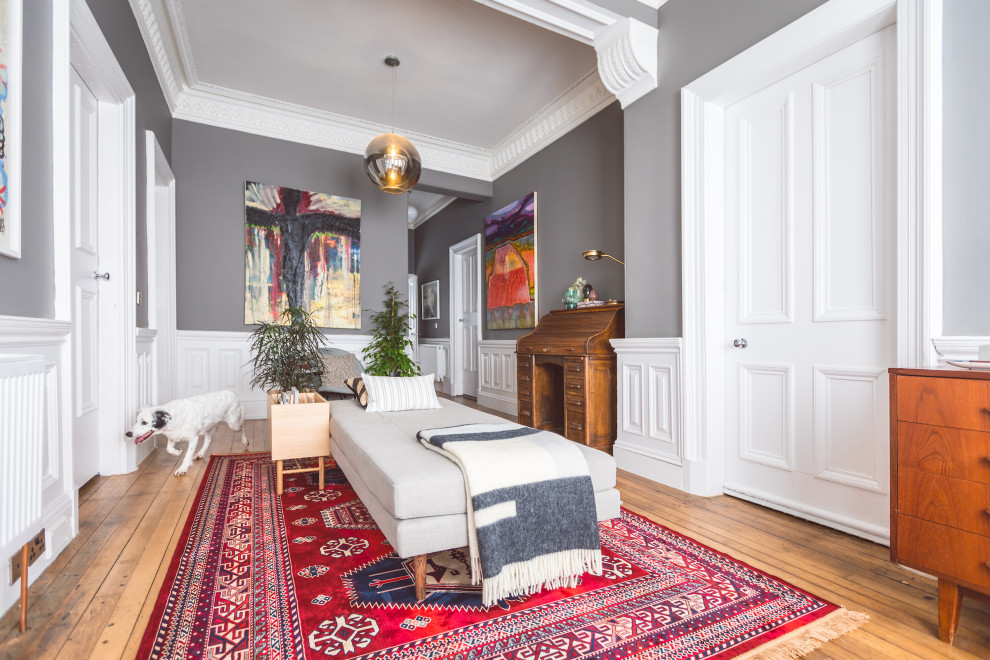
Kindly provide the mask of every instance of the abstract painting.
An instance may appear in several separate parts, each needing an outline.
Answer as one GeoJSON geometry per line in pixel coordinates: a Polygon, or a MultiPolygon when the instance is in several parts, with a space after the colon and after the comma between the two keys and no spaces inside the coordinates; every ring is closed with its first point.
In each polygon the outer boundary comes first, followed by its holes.
{"type": "Polygon", "coordinates": [[[439,279],[434,281],[421,285],[421,308],[422,314],[421,318],[424,320],[434,320],[439,319],[439,279]]]}
{"type": "Polygon", "coordinates": [[[17,258],[21,257],[21,233],[19,169],[21,146],[20,142],[21,50],[22,22],[21,13],[23,0],[0,0],[0,254],[17,258]]]}
{"type": "Polygon", "coordinates": [[[275,321],[286,307],[301,307],[309,312],[319,327],[361,329],[360,280],[360,200],[261,183],[245,182],[245,324],[275,321]]]}
{"type": "Polygon", "coordinates": [[[532,328],[536,326],[537,317],[536,296],[536,193],[534,192],[498,210],[485,218],[485,274],[487,294],[487,329],[532,328]]]}

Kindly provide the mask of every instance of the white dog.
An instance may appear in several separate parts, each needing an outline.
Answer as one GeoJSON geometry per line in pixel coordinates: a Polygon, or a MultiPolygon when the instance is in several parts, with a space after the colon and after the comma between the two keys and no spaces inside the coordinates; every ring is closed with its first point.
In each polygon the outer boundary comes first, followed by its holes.
{"type": "Polygon", "coordinates": [[[176,442],[184,440],[188,442],[187,452],[180,466],[175,472],[175,476],[185,475],[192,462],[194,452],[200,436],[204,436],[204,443],[194,458],[203,458],[208,450],[217,426],[224,421],[233,431],[241,433],[241,441],[246,449],[248,442],[243,426],[244,413],[235,393],[228,391],[221,391],[172,401],[163,405],[147,407],[141,410],[132,429],[124,434],[129,438],[133,437],[137,445],[158,432],[168,437],[167,452],[178,456],[182,451],[175,447],[176,442]]]}

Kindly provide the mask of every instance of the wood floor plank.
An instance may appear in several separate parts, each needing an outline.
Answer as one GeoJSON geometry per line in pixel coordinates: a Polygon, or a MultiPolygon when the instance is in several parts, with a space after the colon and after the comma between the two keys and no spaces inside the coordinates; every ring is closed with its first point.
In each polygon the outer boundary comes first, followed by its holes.
{"type": "MultiPolygon", "coordinates": [[[[951,647],[936,639],[935,581],[892,564],[884,547],[728,496],[702,498],[661,486],[640,477],[620,471],[617,484],[626,507],[689,537],[827,599],[870,614],[871,622],[807,655],[808,660],[867,658],[941,659],[964,660],[990,657],[990,605],[966,599],[956,645],[951,647]]],[[[0,619],[0,658],[134,658],[209,460],[196,460],[184,477],[172,476],[182,457],[167,454],[161,439],[158,448],[130,475],[94,478],[80,489],[80,533],[31,587],[29,618],[31,629],[23,637],[16,633],[16,607],[0,619]]],[[[211,454],[236,454],[244,452],[239,435],[222,426],[213,441],[211,454]]],[[[267,451],[270,445],[264,420],[247,422],[248,452],[267,451]]],[[[458,397],[458,401],[477,408],[477,403],[458,397]]]]}

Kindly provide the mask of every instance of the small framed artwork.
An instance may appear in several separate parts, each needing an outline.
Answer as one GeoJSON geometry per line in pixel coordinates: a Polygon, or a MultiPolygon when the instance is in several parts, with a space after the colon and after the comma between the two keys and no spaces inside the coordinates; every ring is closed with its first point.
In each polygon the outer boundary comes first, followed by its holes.
{"type": "Polygon", "coordinates": [[[421,308],[422,314],[421,318],[424,320],[434,320],[439,319],[439,279],[426,283],[421,286],[421,308]]]}
{"type": "Polygon", "coordinates": [[[22,19],[22,0],[0,0],[0,254],[15,258],[21,258],[21,233],[20,164],[22,147],[21,142],[21,100],[22,92],[21,69],[22,19]]]}

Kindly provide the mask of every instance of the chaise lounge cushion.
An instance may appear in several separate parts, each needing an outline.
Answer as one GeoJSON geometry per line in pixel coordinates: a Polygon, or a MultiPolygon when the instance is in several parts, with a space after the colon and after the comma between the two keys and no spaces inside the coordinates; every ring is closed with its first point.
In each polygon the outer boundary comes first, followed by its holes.
{"type": "MultiPolygon", "coordinates": [[[[421,446],[414,435],[422,429],[471,423],[502,422],[506,420],[447,400],[440,400],[441,409],[382,413],[369,413],[352,400],[331,402],[330,431],[335,449],[344,455],[347,464],[359,473],[361,478],[391,516],[399,520],[466,513],[464,483],[461,471],[452,461],[421,446]]],[[[595,492],[611,489],[615,484],[615,463],[612,456],[578,444],[588,463],[595,492]]]]}

